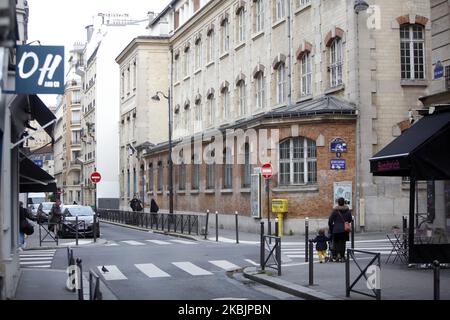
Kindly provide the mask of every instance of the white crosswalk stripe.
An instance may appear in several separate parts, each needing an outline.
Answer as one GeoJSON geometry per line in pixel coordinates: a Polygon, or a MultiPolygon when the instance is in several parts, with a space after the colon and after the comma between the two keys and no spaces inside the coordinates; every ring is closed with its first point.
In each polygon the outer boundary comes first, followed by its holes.
{"type": "Polygon", "coordinates": [[[146,240],[146,241],[154,244],[163,245],[171,245],[172,243],[166,241],[156,240],[146,240]]]}
{"type": "Polygon", "coordinates": [[[22,251],[19,256],[20,260],[20,266],[24,268],[50,268],[55,254],[56,250],[51,249],[49,250],[36,250],[22,251]]]}
{"type": "Polygon", "coordinates": [[[172,262],[172,264],[184,271],[190,274],[195,276],[204,275],[212,275],[212,273],[208,271],[197,266],[190,262],[172,262]]]}
{"type": "Polygon", "coordinates": [[[104,266],[108,271],[104,272],[102,270],[103,266],[100,266],[97,267],[100,273],[104,278],[105,280],[110,281],[120,280],[124,280],[128,279],[118,268],[117,266],[113,265],[107,265],[109,266],[104,266]]]}
{"type": "Polygon", "coordinates": [[[193,241],[179,240],[170,240],[173,242],[182,244],[186,244],[190,245],[197,244],[197,243],[193,241]]]}
{"type": "Polygon", "coordinates": [[[216,260],[212,261],[209,261],[210,263],[215,265],[227,271],[239,269],[240,267],[226,260],[216,260]]]}
{"type": "Polygon", "coordinates": [[[121,242],[134,246],[141,246],[145,245],[144,243],[132,240],[127,240],[129,241],[121,241],[121,242]]]}
{"type": "Polygon", "coordinates": [[[154,265],[154,264],[149,263],[147,264],[136,264],[135,266],[142,272],[150,278],[170,277],[170,275],[154,265]]]}

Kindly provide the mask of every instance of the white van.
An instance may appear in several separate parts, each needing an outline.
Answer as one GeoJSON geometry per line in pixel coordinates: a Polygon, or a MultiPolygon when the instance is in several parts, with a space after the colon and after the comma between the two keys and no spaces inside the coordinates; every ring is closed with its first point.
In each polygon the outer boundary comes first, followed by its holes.
{"type": "Polygon", "coordinates": [[[28,193],[27,201],[27,205],[34,217],[37,213],[37,210],[40,204],[47,201],[47,197],[45,193],[28,193]]]}

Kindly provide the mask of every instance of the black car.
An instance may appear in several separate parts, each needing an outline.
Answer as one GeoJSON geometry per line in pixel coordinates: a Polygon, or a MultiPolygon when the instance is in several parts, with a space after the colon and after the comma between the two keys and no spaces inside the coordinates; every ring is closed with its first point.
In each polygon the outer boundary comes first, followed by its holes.
{"type": "MultiPolygon", "coordinates": [[[[59,238],[70,237],[75,237],[78,229],[79,236],[83,237],[94,236],[94,213],[93,209],[89,206],[73,205],[64,205],[61,210],[63,217],[60,228],[58,234],[59,238]],[[76,221],[78,216],[78,226],[76,221]]],[[[96,220],[96,237],[100,237],[100,229],[99,220],[96,220]]]]}

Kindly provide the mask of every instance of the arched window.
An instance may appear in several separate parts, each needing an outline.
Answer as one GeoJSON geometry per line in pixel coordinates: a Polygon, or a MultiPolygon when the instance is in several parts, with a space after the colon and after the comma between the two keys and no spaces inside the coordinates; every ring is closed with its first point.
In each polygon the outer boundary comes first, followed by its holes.
{"type": "Polygon", "coordinates": [[[223,154],[223,185],[224,189],[231,189],[232,187],[232,182],[233,176],[232,172],[233,166],[233,156],[230,148],[225,148],[223,154]]]}
{"type": "MultiPolygon", "coordinates": [[[[210,163],[212,164],[207,164],[207,172],[206,185],[206,189],[212,190],[210,189],[215,189],[215,163],[210,163]]],[[[211,152],[211,157],[213,157],[215,156],[214,151],[211,152]]]]}
{"type": "Polygon", "coordinates": [[[256,101],[256,105],[257,109],[263,109],[265,105],[265,81],[263,72],[259,72],[255,77],[256,101]]]}
{"type": "Polygon", "coordinates": [[[239,98],[239,111],[241,116],[243,116],[247,114],[246,94],[246,87],[245,82],[244,80],[240,80],[237,85],[239,98]]]}
{"type": "Polygon", "coordinates": [[[286,69],[284,64],[281,62],[278,66],[277,71],[277,103],[280,104],[285,102],[286,98],[286,69]]]}
{"type": "Polygon", "coordinates": [[[208,120],[208,124],[209,126],[213,126],[215,123],[216,112],[215,99],[214,94],[210,94],[207,98],[207,106],[208,120]]]}
{"type": "Polygon", "coordinates": [[[244,148],[244,161],[243,172],[242,187],[247,188],[249,188],[251,184],[251,177],[252,167],[250,161],[250,145],[249,143],[245,143],[244,148]]]}
{"type": "Polygon", "coordinates": [[[298,185],[316,183],[317,181],[317,167],[316,144],[313,140],[302,137],[297,137],[288,139],[281,143],[279,147],[279,185],[298,185]]]}
{"type": "Polygon", "coordinates": [[[308,51],[302,56],[301,61],[301,94],[302,96],[306,96],[311,94],[312,78],[312,66],[311,55],[308,51]]]}
{"type": "Polygon", "coordinates": [[[342,39],[339,37],[335,37],[330,47],[330,81],[331,87],[335,87],[341,85],[343,81],[342,76],[343,76],[343,72],[342,68],[343,64],[342,43],[342,39]]]}

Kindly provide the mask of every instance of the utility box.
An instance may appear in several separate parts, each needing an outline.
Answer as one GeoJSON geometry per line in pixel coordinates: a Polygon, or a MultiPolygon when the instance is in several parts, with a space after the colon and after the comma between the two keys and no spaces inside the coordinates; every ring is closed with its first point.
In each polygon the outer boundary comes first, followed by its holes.
{"type": "Polygon", "coordinates": [[[278,214],[278,235],[281,236],[283,235],[283,214],[286,214],[288,211],[288,200],[286,199],[272,199],[272,212],[278,214]]]}

